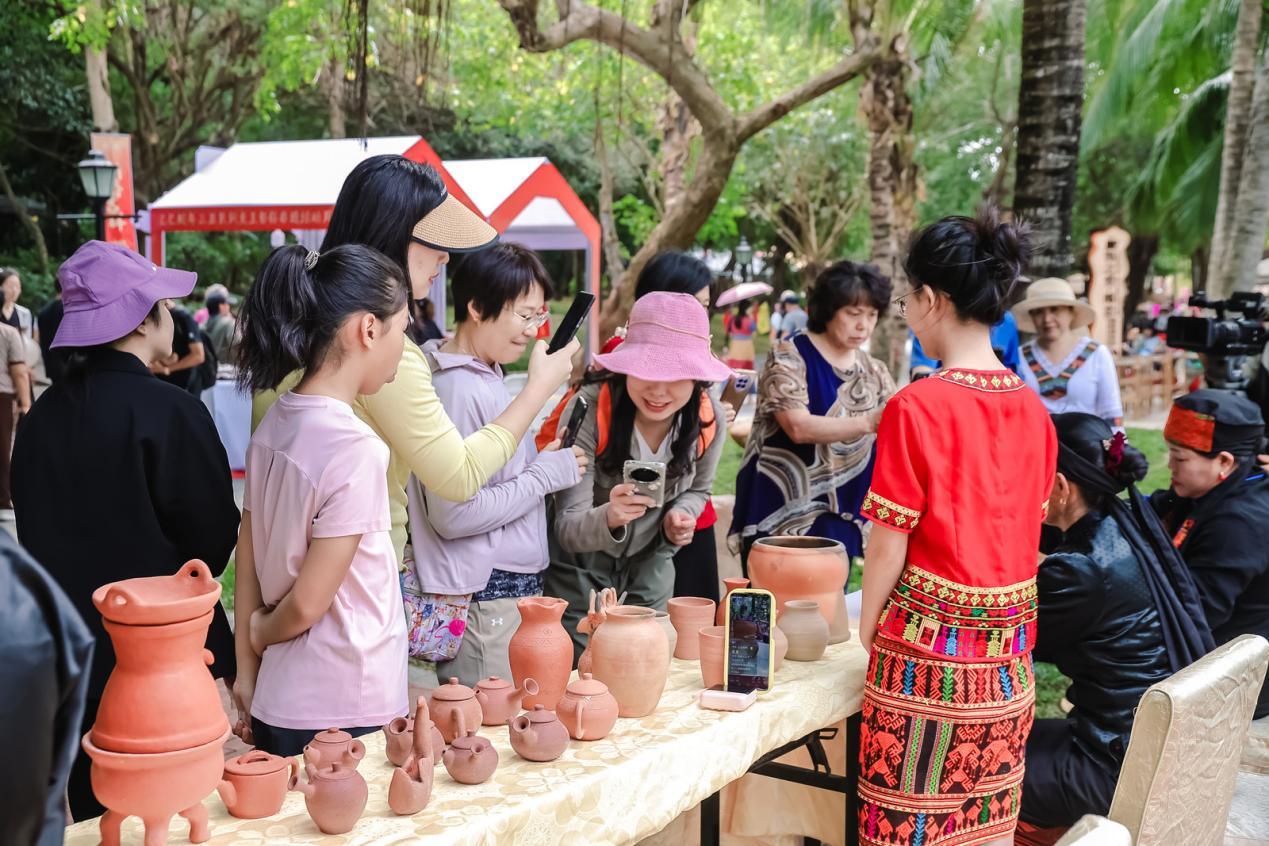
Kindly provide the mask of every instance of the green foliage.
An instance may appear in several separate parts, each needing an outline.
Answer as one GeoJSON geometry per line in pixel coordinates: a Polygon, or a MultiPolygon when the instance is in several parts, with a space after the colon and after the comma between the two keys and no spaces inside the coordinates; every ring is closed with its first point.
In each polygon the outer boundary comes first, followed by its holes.
{"type": "Polygon", "coordinates": [[[254,280],[255,273],[271,250],[269,232],[170,232],[166,238],[166,264],[170,266],[193,271],[198,274],[198,287],[202,288],[215,283],[225,284],[234,293],[245,294],[254,280]]]}

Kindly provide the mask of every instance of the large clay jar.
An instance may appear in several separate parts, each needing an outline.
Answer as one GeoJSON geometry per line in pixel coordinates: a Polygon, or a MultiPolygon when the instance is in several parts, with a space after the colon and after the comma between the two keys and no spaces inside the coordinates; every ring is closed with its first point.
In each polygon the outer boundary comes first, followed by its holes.
{"type": "Polygon", "coordinates": [[[508,720],[510,742],[513,749],[520,757],[533,762],[546,762],[554,760],[560,756],[568,746],[569,732],[555,713],[544,709],[542,705],[537,705],[529,712],[508,720]]]}
{"type": "Polygon", "coordinates": [[[714,621],[715,625],[724,625],[726,620],[726,612],[728,600],[727,597],[732,591],[750,587],[750,580],[746,578],[736,577],[723,579],[724,584],[727,589],[722,601],[718,605],[714,621]]]}
{"type": "Polygon", "coordinates": [[[455,781],[465,784],[478,784],[487,780],[496,769],[499,759],[498,752],[487,739],[477,736],[474,731],[468,731],[465,736],[456,738],[444,752],[443,759],[446,770],[455,781]]]}
{"type": "Polygon", "coordinates": [[[818,603],[812,600],[790,600],[786,604],[777,626],[786,635],[788,642],[787,656],[789,660],[802,661],[814,661],[823,656],[829,637],[828,623],[820,612],[818,603]]]}
{"type": "Polygon", "coordinates": [[[699,641],[700,664],[703,686],[707,689],[724,683],[725,626],[711,626],[701,628],[698,633],[699,641]]]}
{"type": "Polygon", "coordinates": [[[535,679],[525,678],[523,686],[516,687],[510,682],[495,676],[491,676],[476,683],[476,697],[482,709],[482,724],[487,726],[504,725],[519,713],[522,701],[527,696],[538,694],[540,689],[535,679]]]}
{"type": "Polygon", "coordinates": [[[201,843],[209,839],[208,812],[202,802],[220,782],[224,767],[223,744],[231,734],[227,728],[222,735],[208,743],[182,750],[147,754],[118,753],[102,749],[93,743],[90,732],[83,737],[82,746],[92,760],[90,776],[93,794],[108,809],[100,819],[99,830],[103,846],[118,846],[120,839],[120,824],[129,816],[141,817],[145,824],[147,845],[167,843],[170,816],[178,813],[190,822],[190,842],[201,843]]]}
{"type": "Polygon", "coordinates": [[[596,680],[590,673],[580,675],[579,679],[569,684],[556,709],[557,714],[573,739],[587,741],[602,739],[612,731],[618,717],[618,704],[604,683],[596,680]]]}
{"type": "Polygon", "coordinates": [[[808,536],[773,536],[756,540],[750,551],[748,565],[754,586],[771,591],[776,597],[779,606],[782,610],[791,599],[815,600],[830,629],[829,643],[840,643],[850,638],[849,619],[845,608],[844,591],[849,572],[849,564],[843,544],[835,540],[808,536]]]}
{"type": "Polygon", "coordinates": [[[189,561],[174,576],[137,578],[106,584],[95,591],[92,597],[114,646],[116,662],[104,688],[92,731],[92,741],[98,749],[130,753],[154,753],[193,748],[219,738],[229,727],[209,666],[214,656],[203,647],[221,589],[203,561],[189,561]]]}
{"type": "Polygon", "coordinates": [[[566,600],[550,597],[523,597],[517,603],[521,618],[520,624],[510,641],[508,649],[514,685],[522,688],[528,678],[535,679],[540,689],[537,694],[524,697],[522,707],[529,708],[539,704],[552,711],[566,688],[572,671],[573,651],[572,641],[561,622],[567,604],[566,600]]]}
{"type": "Polygon", "coordinates": [[[456,677],[451,677],[446,684],[441,685],[432,691],[429,706],[431,718],[439,729],[445,744],[451,744],[455,738],[463,735],[468,728],[475,730],[482,722],[482,712],[480,704],[473,689],[461,684],[456,677]]]}
{"type": "Polygon", "coordinates": [[[365,754],[365,746],[361,741],[353,738],[348,732],[332,727],[317,733],[311,742],[303,748],[303,755],[306,765],[319,769],[338,763],[345,769],[355,769],[365,754]]]}
{"type": "Polygon", "coordinates": [[[677,639],[674,651],[674,657],[686,660],[699,660],[699,629],[713,624],[716,611],[716,603],[708,598],[694,597],[676,597],[669,600],[668,611],[671,622],[677,633],[677,639]]]}
{"type": "Polygon", "coordinates": [[[296,787],[299,777],[298,760],[270,754],[256,749],[225,762],[223,778],[218,787],[218,792],[228,811],[234,817],[245,819],[261,819],[278,813],[288,791],[296,787]]]}
{"type": "Polygon", "coordinates": [[[344,834],[352,830],[366,807],[368,796],[368,786],[357,770],[334,763],[328,767],[316,768],[310,765],[306,767],[309,782],[296,785],[296,789],[304,794],[307,811],[321,832],[330,835],[344,834]]]}
{"type": "Polygon", "coordinates": [[[672,658],[676,648],[677,642],[677,631],[674,627],[667,611],[657,611],[655,619],[657,623],[665,633],[667,637],[669,654],[672,658]]]}
{"type": "Polygon", "coordinates": [[[619,715],[623,717],[643,717],[655,710],[665,686],[669,665],[669,653],[666,635],[656,622],[654,609],[631,606],[617,606],[609,611],[605,623],[593,636],[593,676],[607,685],[619,706],[619,715]]]}

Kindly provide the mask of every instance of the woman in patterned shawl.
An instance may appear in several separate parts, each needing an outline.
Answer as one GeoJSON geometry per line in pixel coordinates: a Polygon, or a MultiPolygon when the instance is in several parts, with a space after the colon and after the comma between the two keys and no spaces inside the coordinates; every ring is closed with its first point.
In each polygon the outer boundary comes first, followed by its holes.
{"type": "Polygon", "coordinates": [[[820,273],[808,298],[808,330],[776,344],[768,355],[759,381],[757,410],[737,480],[735,510],[729,535],[739,537],[743,560],[755,540],[770,535],[789,534],[821,536],[841,541],[852,558],[862,553],[860,508],[871,478],[877,424],[883,404],[896,389],[885,366],[862,350],[889,304],[892,283],[872,265],[841,261],[820,273]]]}

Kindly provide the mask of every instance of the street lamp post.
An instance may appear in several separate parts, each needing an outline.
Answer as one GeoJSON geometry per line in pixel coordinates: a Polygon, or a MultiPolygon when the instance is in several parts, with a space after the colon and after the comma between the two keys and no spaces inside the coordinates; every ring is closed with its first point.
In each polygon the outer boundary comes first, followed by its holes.
{"type": "Polygon", "coordinates": [[[742,282],[747,282],[749,277],[750,266],[753,256],[753,251],[746,238],[742,236],[740,242],[735,249],[734,253],[736,261],[740,268],[742,282]]]}
{"type": "Polygon", "coordinates": [[[117,166],[97,150],[91,150],[87,159],[78,162],[77,168],[86,194],[92,204],[96,225],[96,239],[105,241],[106,204],[113,192],[117,166]]]}

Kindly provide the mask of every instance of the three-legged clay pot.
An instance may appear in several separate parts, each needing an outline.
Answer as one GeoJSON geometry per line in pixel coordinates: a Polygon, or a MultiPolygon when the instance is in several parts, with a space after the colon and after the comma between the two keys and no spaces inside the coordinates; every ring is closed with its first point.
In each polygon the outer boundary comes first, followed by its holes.
{"type": "Polygon", "coordinates": [[[321,832],[331,835],[343,834],[352,830],[366,807],[368,796],[368,788],[364,779],[355,768],[346,767],[339,763],[334,763],[326,767],[316,768],[311,765],[306,765],[307,783],[298,783],[296,789],[304,794],[307,811],[321,832]]]}
{"type": "Polygon", "coordinates": [[[677,644],[677,631],[674,627],[667,611],[656,611],[655,620],[665,633],[667,638],[670,658],[672,658],[677,644]]]}
{"type": "Polygon", "coordinates": [[[223,778],[218,786],[218,792],[228,811],[232,816],[243,819],[261,819],[278,813],[288,791],[296,788],[299,778],[298,759],[278,756],[256,749],[225,762],[223,778]]]}
{"type": "Polygon", "coordinates": [[[456,738],[444,752],[443,759],[446,770],[455,781],[465,784],[478,784],[487,780],[494,773],[499,760],[497,751],[487,739],[477,736],[474,731],[469,731],[464,736],[456,738]]]}
{"type": "Polygon", "coordinates": [[[665,686],[669,665],[669,653],[666,635],[656,622],[654,609],[632,606],[617,606],[609,611],[604,624],[593,637],[593,676],[607,685],[618,703],[620,717],[643,717],[655,710],[665,686]]]}
{"type": "Polygon", "coordinates": [[[566,686],[571,675],[573,655],[572,641],[561,622],[567,604],[566,600],[550,597],[523,597],[517,602],[522,621],[509,642],[508,650],[514,685],[522,688],[529,677],[536,680],[540,692],[523,697],[523,707],[528,708],[541,704],[548,709],[554,709],[566,686]]]}
{"type": "Polygon", "coordinates": [[[568,745],[570,735],[568,730],[555,713],[544,709],[542,705],[537,705],[529,712],[508,720],[510,742],[513,749],[521,758],[536,762],[546,762],[554,760],[562,755],[568,745]]]}
{"type": "Polygon", "coordinates": [[[144,821],[146,846],[159,846],[166,843],[171,815],[178,813],[190,822],[189,841],[195,843],[205,843],[210,837],[207,811],[201,801],[217,787],[224,769],[223,745],[231,733],[227,729],[221,736],[210,742],[184,750],[144,754],[120,753],[101,749],[92,741],[91,732],[82,737],[82,746],[92,760],[90,779],[94,796],[108,809],[100,819],[99,830],[103,846],[120,846],[120,824],[129,816],[138,816],[144,821]]]}
{"type": "Polygon", "coordinates": [[[727,595],[736,590],[750,587],[750,580],[746,578],[737,577],[722,579],[727,588],[726,594],[718,605],[714,622],[715,625],[724,625],[726,621],[726,610],[728,602],[727,595]]]}
{"type": "MultiPolygon", "coordinates": [[[[431,732],[422,729],[415,734],[408,759],[394,770],[389,786],[388,799],[390,810],[399,815],[411,815],[422,810],[430,800],[433,786],[435,760],[431,732]]],[[[413,723],[418,726],[431,726],[427,706],[427,697],[419,696],[413,723]]]]}
{"type": "Polygon", "coordinates": [[[431,718],[441,733],[445,744],[451,744],[455,738],[465,734],[467,727],[475,728],[482,724],[482,708],[476,696],[476,691],[460,683],[456,677],[451,677],[446,684],[442,684],[432,691],[429,703],[431,718]]]}
{"type": "Polygon", "coordinates": [[[716,603],[708,598],[694,597],[676,597],[669,600],[668,609],[669,618],[677,633],[677,639],[674,651],[674,657],[686,660],[699,660],[699,629],[713,624],[716,612],[716,603]]]}
{"type": "Polygon", "coordinates": [[[579,679],[569,684],[556,709],[556,713],[573,739],[587,741],[602,739],[611,732],[619,715],[619,705],[605,684],[588,673],[580,675],[579,679]]]}
{"type": "Polygon", "coordinates": [[[819,604],[812,600],[790,600],[785,604],[785,609],[778,622],[778,628],[784,632],[788,641],[787,659],[798,661],[814,661],[822,657],[828,643],[829,635],[829,625],[820,612],[819,604]]]}
{"type": "Polygon", "coordinates": [[[303,755],[306,765],[318,769],[326,768],[336,763],[340,764],[342,769],[355,769],[365,754],[365,746],[361,741],[353,738],[348,732],[333,727],[317,733],[312,741],[303,748],[303,755]]]}
{"type": "Polygon", "coordinates": [[[844,590],[849,574],[849,562],[842,544],[834,540],[809,536],[772,536],[757,540],[752,546],[749,557],[749,570],[755,587],[766,589],[775,595],[780,608],[784,609],[790,600],[802,599],[815,600],[830,629],[829,643],[840,643],[850,638],[849,620],[845,605],[844,590]]]}
{"type": "Polygon", "coordinates": [[[495,676],[491,676],[476,683],[476,698],[482,709],[482,724],[488,726],[504,725],[520,711],[522,700],[527,696],[535,696],[541,691],[535,679],[526,678],[521,686],[515,686],[510,682],[495,676]]]}
{"type": "Polygon", "coordinates": [[[699,639],[700,663],[703,685],[707,689],[724,683],[725,628],[721,626],[710,626],[701,628],[698,633],[699,639]]]}

